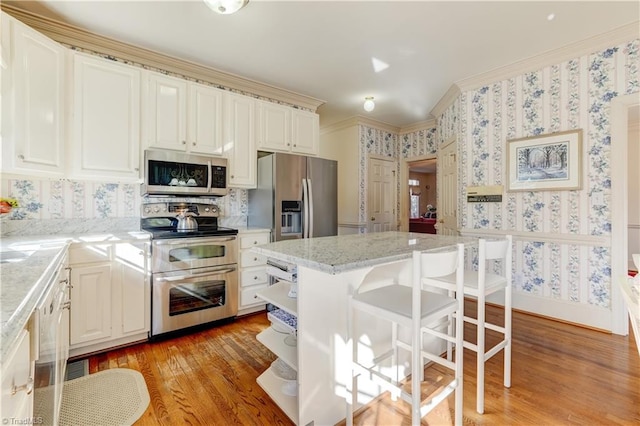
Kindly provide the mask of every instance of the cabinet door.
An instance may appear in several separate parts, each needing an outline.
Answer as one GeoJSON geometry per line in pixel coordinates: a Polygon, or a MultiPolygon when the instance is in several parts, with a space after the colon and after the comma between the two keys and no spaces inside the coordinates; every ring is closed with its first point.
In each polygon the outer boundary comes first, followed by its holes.
{"type": "Polygon", "coordinates": [[[298,110],[292,110],[292,151],[300,154],[317,155],[319,154],[319,117],[317,114],[306,111],[298,110]]]}
{"type": "Polygon", "coordinates": [[[71,153],[72,174],[77,177],[87,177],[126,178],[139,179],[140,121],[140,70],[134,67],[108,60],[76,53],[74,57],[74,136],[71,153]]]}
{"type": "Polygon", "coordinates": [[[71,275],[71,284],[70,343],[73,345],[111,337],[112,312],[111,303],[112,298],[111,289],[111,264],[106,264],[87,266],[72,266],[71,275]]]}
{"type": "Polygon", "coordinates": [[[228,183],[229,187],[250,188],[256,188],[257,159],[257,151],[255,137],[255,100],[249,97],[225,92],[225,138],[224,153],[228,161],[228,183]]]}
{"type": "Polygon", "coordinates": [[[193,83],[189,85],[189,107],[188,112],[189,128],[187,145],[190,152],[217,155],[222,155],[222,101],[223,91],[204,85],[193,83]]]}
{"type": "Polygon", "coordinates": [[[21,421],[25,421],[33,418],[33,409],[34,395],[32,391],[34,386],[33,379],[33,370],[30,353],[30,333],[26,330],[21,330],[18,338],[13,347],[8,350],[7,358],[3,359],[1,389],[1,408],[0,415],[3,420],[3,424],[12,424],[21,421]],[[14,385],[17,391],[14,394],[14,385]]]}
{"type": "Polygon", "coordinates": [[[118,265],[119,291],[118,299],[120,306],[118,310],[116,306],[113,312],[118,312],[119,319],[114,322],[114,327],[119,327],[118,333],[123,336],[148,331],[150,322],[150,298],[149,283],[145,272],[146,248],[145,243],[121,243],[114,246],[114,265],[118,265]]]}
{"type": "Polygon", "coordinates": [[[3,172],[33,172],[44,175],[61,176],[64,171],[64,108],[65,48],[59,44],[3,13],[2,20],[4,37],[3,41],[2,58],[8,62],[6,70],[2,70],[3,144],[3,172]]]}
{"type": "Polygon", "coordinates": [[[160,148],[179,150],[186,150],[187,144],[186,129],[187,81],[163,75],[158,73],[150,72],[148,80],[148,91],[147,128],[148,146],[160,148]]]}
{"type": "Polygon", "coordinates": [[[269,150],[282,151],[290,151],[291,147],[291,108],[282,105],[260,101],[259,104],[259,126],[258,147],[269,150]]]}

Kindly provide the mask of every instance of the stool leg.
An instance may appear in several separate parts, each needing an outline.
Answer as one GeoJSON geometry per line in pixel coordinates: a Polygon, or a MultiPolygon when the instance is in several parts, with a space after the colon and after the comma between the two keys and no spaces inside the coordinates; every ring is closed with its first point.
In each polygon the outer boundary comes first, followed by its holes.
{"type": "Polygon", "coordinates": [[[510,281],[505,289],[505,322],[504,326],[505,330],[505,338],[507,342],[504,351],[504,386],[508,388],[511,387],[511,354],[512,336],[511,338],[512,330],[512,303],[511,284],[510,281]]]}
{"type": "Polygon", "coordinates": [[[485,353],[485,296],[483,291],[478,295],[477,304],[478,302],[477,311],[477,351],[476,355],[477,359],[477,407],[476,409],[479,414],[484,414],[484,387],[485,353]]]}
{"type": "Polygon", "coordinates": [[[346,426],[353,426],[353,415],[357,398],[357,378],[354,369],[354,363],[357,359],[357,345],[354,341],[353,311],[350,300],[348,301],[347,324],[347,341],[351,346],[351,348],[347,348],[347,353],[351,351],[351,359],[348,368],[349,375],[345,381],[346,391],[345,399],[346,405],[346,426]]]}

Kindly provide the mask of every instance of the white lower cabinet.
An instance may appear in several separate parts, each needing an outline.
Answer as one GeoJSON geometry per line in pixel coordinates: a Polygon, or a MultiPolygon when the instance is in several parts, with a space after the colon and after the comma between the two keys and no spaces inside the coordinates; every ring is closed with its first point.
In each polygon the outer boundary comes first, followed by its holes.
{"type": "Polygon", "coordinates": [[[81,244],[73,245],[70,250],[71,282],[71,318],[70,331],[71,355],[76,356],[146,339],[150,328],[150,294],[147,264],[148,242],[120,242],[105,244],[81,244]]]}
{"type": "MultiPolygon", "coordinates": [[[[272,365],[257,378],[257,382],[273,400],[295,424],[299,424],[299,416],[297,391],[298,385],[296,384],[296,392],[292,393],[286,380],[279,377],[272,365]]],[[[283,333],[272,326],[257,334],[257,340],[263,344],[291,369],[298,371],[298,357],[297,346],[295,345],[296,339],[292,339],[290,334],[283,333]]],[[[288,296],[291,286],[289,282],[278,282],[273,285],[266,287],[257,293],[257,296],[266,302],[270,303],[292,315],[297,316],[297,299],[288,296]]]]}
{"type": "Polygon", "coordinates": [[[238,315],[241,315],[256,312],[265,309],[265,302],[257,296],[257,292],[267,287],[268,283],[268,277],[266,273],[266,257],[252,252],[251,248],[257,245],[266,244],[270,242],[270,230],[242,230],[238,236],[239,242],[239,275],[239,298],[238,296],[239,304],[238,315]]]}
{"type": "Polygon", "coordinates": [[[30,334],[26,329],[20,331],[19,337],[12,349],[8,353],[7,359],[3,360],[1,387],[1,407],[0,416],[3,420],[3,424],[26,424],[33,416],[34,396],[33,392],[34,384],[34,363],[31,358],[30,341],[30,334]]]}

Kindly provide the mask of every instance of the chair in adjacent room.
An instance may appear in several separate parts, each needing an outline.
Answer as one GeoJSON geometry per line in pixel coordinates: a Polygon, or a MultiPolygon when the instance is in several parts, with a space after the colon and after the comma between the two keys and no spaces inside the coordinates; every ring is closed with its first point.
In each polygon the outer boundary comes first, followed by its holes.
{"type": "MultiPolygon", "coordinates": [[[[477,270],[466,270],[464,276],[464,295],[477,299],[477,317],[473,318],[465,315],[463,321],[476,325],[476,344],[465,340],[464,347],[476,352],[477,370],[476,410],[480,414],[484,414],[484,387],[485,363],[497,353],[504,349],[503,383],[505,387],[511,387],[511,366],[512,294],[512,236],[508,235],[503,238],[494,240],[479,239],[478,250],[478,263],[477,270]],[[493,294],[504,290],[504,324],[502,325],[487,322],[485,317],[487,296],[493,294]],[[486,348],[486,333],[487,329],[501,334],[501,340],[490,348],[486,348]]],[[[441,288],[446,288],[451,292],[455,291],[456,281],[455,275],[434,279],[442,283],[441,288]]]]}
{"type": "MultiPolygon", "coordinates": [[[[457,244],[454,249],[429,252],[414,251],[411,266],[411,282],[406,285],[395,283],[366,291],[366,277],[360,286],[348,300],[348,326],[349,338],[352,345],[351,358],[351,383],[347,382],[347,394],[351,401],[347,401],[347,425],[353,424],[353,412],[358,396],[358,377],[366,377],[392,393],[394,399],[398,396],[411,405],[412,425],[419,425],[422,418],[451,394],[455,392],[455,424],[462,425],[463,413],[463,318],[464,244],[457,244]],[[391,349],[366,363],[358,356],[359,336],[366,334],[355,325],[362,328],[362,322],[357,324],[358,315],[362,312],[389,321],[391,325],[391,349]],[[421,387],[424,377],[425,359],[453,370],[453,379],[440,387],[438,391],[422,402],[421,387]],[[408,350],[411,355],[411,391],[406,391],[399,379],[399,365],[398,349],[408,350]],[[454,297],[433,290],[429,286],[433,278],[450,275],[456,275],[457,291],[454,297]],[[453,361],[441,356],[445,346],[450,343],[455,345],[455,357],[453,361]],[[455,315],[455,333],[448,333],[448,319],[455,315]],[[396,374],[389,374],[379,366],[389,361],[396,374]],[[401,341],[399,326],[403,332],[410,331],[411,342],[401,341]],[[431,347],[438,346],[432,353],[424,349],[425,345],[431,347]],[[442,342],[433,346],[433,341],[442,342]],[[433,335],[429,341],[423,339],[433,335]]],[[[387,268],[383,265],[377,268],[387,268]]]]}

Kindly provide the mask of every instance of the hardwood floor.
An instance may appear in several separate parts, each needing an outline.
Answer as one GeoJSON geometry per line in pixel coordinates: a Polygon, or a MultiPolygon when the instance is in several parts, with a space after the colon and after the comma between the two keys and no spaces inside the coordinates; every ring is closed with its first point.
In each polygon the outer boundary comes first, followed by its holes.
{"type": "MultiPolygon", "coordinates": [[[[465,350],[464,414],[465,424],[490,425],[625,425],[640,424],[640,358],[632,336],[617,336],[514,312],[513,331],[512,387],[508,389],[502,386],[502,353],[497,355],[486,364],[485,415],[475,413],[475,353],[465,350]]],[[[255,336],[270,324],[263,313],[238,319],[234,322],[192,334],[157,342],[141,344],[90,357],[90,373],[117,367],[136,369],[144,375],[151,398],[151,404],[136,425],[173,425],[182,424],[231,425],[291,425],[290,421],[256,383],[256,379],[275,359],[274,355],[256,340],[255,336]]],[[[355,424],[370,425],[410,425],[410,416],[406,405],[384,395],[358,412],[355,424]]],[[[423,420],[423,424],[452,424],[452,416],[445,402],[423,420]]],[[[432,367],[425,369],[435,379],[448,373],[432,367]]],[[[488,307],[487,316],[503,316],[500,308],[488,307]]],[[[467,312],[473,312],[476,303],[467,302],[467,312]]],[[[468,325],[464,333],[474,333],[475,329],[468,325]]],[[[492,343],[497,337],[489,333],[487,340],[492,343]]],[[[448,401],[453,407],[453,396],[448,401]]]]}

